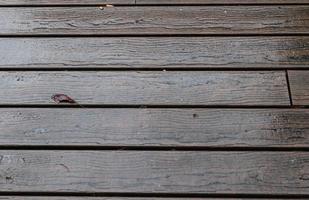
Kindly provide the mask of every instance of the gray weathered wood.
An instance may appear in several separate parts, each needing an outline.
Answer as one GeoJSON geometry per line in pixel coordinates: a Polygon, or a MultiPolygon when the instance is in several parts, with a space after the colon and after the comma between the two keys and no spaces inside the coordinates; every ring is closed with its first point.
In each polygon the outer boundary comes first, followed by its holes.
{"type": "MultiPolygon", "coordinates": [[[[135,0],[0,0],[0,6],[21,5],[43,5],[41,6],[48,5],[69,5],[67,6],[74,5],[98,5],[111,4],[115,5],[122,4],[135,4],[135,0]]],[[[305,0],[297,0],[297,2],[301,2],[305,0]]],[[[281,0],[273,0],[276,1],[283,1],[281,0]]]]}
{"type": "Polygon", "coordinates": [[[255,0],[136,0],[136,4],[238,4],[236,5],[241,4],[308,4],[309,2],[308,0],[257,0],[259,1],[255,0]]]}
{"type": "Polygon", "coordinates": [[[290,86],[291,90],[291,94],[294,106],[295,105],[303,105],[308,106],[309,104],[309,71],[288,71],[290,86]]]}
{"type": "Polygon", "coordinates": [[[180,6],[164,7],[160,6],[138,7],[108,7],[102,10],[98,7],[8,7],[0,9],[0,29],[0,35],[16,35],[57,34],[80,35],[87,34],[111,35],[115,34],[120,35],[135,35],[158,34],[162,35],[177,34],[277,34],[304,33],[309,33],[309,6],[300,6],[219,6],[215,7],[199,6],[180,6]]]}
{"type": "Polygon", "coordinates": [[[156,38],[152,37],[134,38],[115,38],[111,37],[105,38],[98,38],[0,38],[0,68],[7,68],[81,68],[79,67],[88,68],[90,67],[103,68],[211,68],[217,67],[224,68],[308,68],[309,64],[309,57],[304,55],[309,54],[309,37],[222,37],[218,38],[200,37],[164,37],[156,38]]]}
{"type": "Polygon", "coordinates": [[[64,94],[69,96],[80,104],[144,105],[289,105],[289,98],[285,75],[283,71],[237,71],[233,72],[219,71],[118,71],[104,71],[98,72],[86,71],[78,72],[74,71],[66,72],[34,72],[0,72],[0,104],[43,104],[53,105],[57,104],[50,97],[56,94],[64,94]]]}
{"type": "MultiPolygon", "coordinates": [[[[215,0],[217,1],[211,0],[136,0],[136,4],[308,4],[309,2],[308,0],[258,0],[260,1],[252,0],[215,0]]],[[[113,4],[117,5],[118,4],[135,4],[135,0],[86,0],[88,1],[82,0],[63,0],[59,1],[51,0],[0,0],[0,5],[37,5],[92,5],[113,4]]]]}
{"type": "MultiPolygon", "coordinates": [[[[181,198],[155,198],[147,197],[149,198],[143,197],[84,197],[86,196],[80,197],[75,197],[55,196],[50,196],[46,197],[42,196],[36,197],[38,196],[0,196],[0,200],[178,200],[181,198]]],[[[260,200],[262,199],[244,198],[183,198],[183,197],[180,199],[187,200],[260,200]]],[[[274,198],[276,199],[270,198],[263,198],[263,200],[286,200],[286,198],[274,198]]],[[[288,198],[290,199],[288,200],[300,200],[298,199],[288,198]]]]}
{"type": "Polygon", "coordinates": [[[303,109],[291,110],[287,109],[175,109],[95,109],[57,108],[53,109],[21,108],[1,108],[0,113],[0,145],[10,146],[29,145],[54,145],[78,146],[82,145],[91,146],[177,146],[200,147],[309,147],[309,110],[303,109]]]}
{"type": "Polygon", "coordinates": [[[309,164],[309,152],[227,152],[161,151],[36,151],[26,151],[0,150],[1,159],[0,172],[0,191],[23,192],[29,191],[54,192],[119,192],[134,193],[138,192],[149,193],[185,193],[216,194],[220,193],[249,194],[309,194],[309,182],[308,178],[309,164]]]}

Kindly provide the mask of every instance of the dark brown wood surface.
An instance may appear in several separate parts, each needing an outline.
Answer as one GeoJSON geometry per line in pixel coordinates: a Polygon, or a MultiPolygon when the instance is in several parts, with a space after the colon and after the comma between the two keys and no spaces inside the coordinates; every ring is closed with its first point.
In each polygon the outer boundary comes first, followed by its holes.
{"type": "Polygon", "coordinates": [[[190,5],[195,4],[206,4],[204,5],[213,4],[269,4],[309,4],[308,0],[258,0],[260,1],[252,0],[215,0],[217,1],[211,0],[155,0],[85,0],[63,0],[59,1],[51,0],[0,0],[0,5],[4,6],[13,5],[42,5],[40,6],[49,5],[69,5],[67,6],[76,5],[97,5],[112,4],[116,5],[121,4],[129,5],[138,4],[186,4],[190,5]]]}
{"type": "Polygon", "coordinates": [[[0,21],[0,35],[34,35],[38,34],[85,35],[91,34],[92,35],[147,35],[158,34],[162,35],[181,34],[261,34],[272,34],[309,33],[309,6],[302,5],[300,6],[219,6],[215,7],[199,6],[178,6],[164,7],[160,6],[138,7],[107,7],[102,10],[98,6],[94,7],[8,7],[0,9],[0,19],[6,19],[0,21]]]}
{"type": "Polygon", "coordinates": [[[51,97],[56,94],[65,94],[80,104],[131,105],[286,105],[290,105],[285,73],[281,71],[237,71],[233,72],[229,71],[149,71],[103,71],[99,72],[87,71],[78,72],[74,71],[66,72],[0,72],[0,104],[4,105],[11,104],[30,104],[53,105],[57,104],[51,97]]]}
{"type": "Polygon", "coordinates": [[[1,150],[0,181],[0,191],[19,191],[72,192],[117,192],[134,193],[138,192],[145,193],[185,193],[214,194],[218,193],[225,194],[233,193],[238,194],[308,194],[309,182],[308,178],[309,164],[309,152],[249,152],[245,151],[237,152],[214,152],[178,151],[63,151],[49,151],[45,150],[27,151],[1,150]]]}
{"type": "Polygon", "coordinates": [[[309,36],[295,37],[288,36],[289,37],[179,37],[140,37],[136,38],[132,37],[118,38],[114,37],[100,38],[101,37],[87,38],[0,38],[0,68],[33,68],[37,69],[42,68],[109,68],[127,68],[131,69],[136,68],[208,68],[224,68],[228,69],[235,68],[247,69],[248,68],[263,68],[267,69],[272,68],[301,68],[308,69],[309,63],[309,58],[305,55],[309,54],[309,36]]]}
{"type": "Polygon", "coordinates": [[[54,109],[44,108],[0,108],[0,145],[9,146],[15,146],[26,145],[33,146],[37,145],[85,146],[124,146],[143,147],[147,146],[162,147],[182,146],[187,147],[309,147],[309,110],[303,109],[192,109],[109,109],[94,109],[58,108],[54,109]]]}
{"type": "Polygon", "coordinates": [[[288,71],[290,85],[293,104],[296,105],[309,106],[309,71],[288,71]]]}

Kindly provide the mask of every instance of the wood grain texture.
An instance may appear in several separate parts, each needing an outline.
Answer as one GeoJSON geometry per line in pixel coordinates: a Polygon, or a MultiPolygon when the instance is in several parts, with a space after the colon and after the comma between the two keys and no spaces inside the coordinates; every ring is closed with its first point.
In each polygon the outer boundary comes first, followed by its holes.
{"type": "Polygon", "coordinates": [[[161,147],[181,146],[188,147],[309,147],[309,110],[301,109],[207,109],[96,109],[83,109],[67,108],[63,109],[13,108],[0,108],[0,145],[11,146],[27,145],[78,146],[142,146],[161,147]]]}
{"type": "Polygon", "coordinates": [[[56,104],[51,97],[56,94],[66,94],[80,104],[131,105],[289,105],[289,96],[284,72],[280,71],[238,71],[232,72],[218,71],[162,71],[106,71],[96,72],[86,71],[78,72],[74,71],[66,72],[0,72],[0,104],[31,104],[54,105],[56,104]]]}
{"type": "MultiPolygon", "coordinates": [[[[183,198],[185,197],[177,198],[158,198],[152,197],[154,198],[148,197],[121,197],[84,197],[86,196],[80,197],[72,197],[52,196],[45,197],[43,196],[0,196],[0,200],[177,200],[181,199],[186,200],[260,200],[262,199],[246,198],[183,198]]],[[[263,198],[263,200],[286,200],[286,198],[263,198]]],[[[298,199],[288,198],[290,200],[296,200],[298,199]]]]}
{"type": "Polygon", "coordinates": [[[308,4],[309,2],[308,0],[257,0],[259,1],[253,0],[215,0],[217,1],[211,0],[136,0],[136,4],[211,4],[226,4],[224,5],[233,4],[237,4],[235,5],[244,4],[308,4]]]}
{"type": "MultiPolygon", "coordinates": [[[[50,5],[69,5],[67,6],[74,5],[95,5],[114,4],[116,5],[121,4],[135,4],[135,0],[0,0],[0,6],[21,5],[27,5],[25,6],[32,5],[43,5],[41,6],[50,5]]],[[[296,0],[299,2],[305,1],[303,0],[296,0]]],[[[278,0],[274,0],[276,1],[278,0]]]]}
{"type": "Polygon", "coordinates": [[[269,68],[304,68],[309,69],[309,37],[306,36],[302,37],[221,37],[217,38],[207,37],[162,37],[158,38],[152,37],[146,37],[136,38],[132,37],[118,38],[111,37],[103,38],[0,38],[0,68],[82,68],[127,68],[131,69],[136,68],[223,68],[269,68]]]}
{"type": "Polygon", "coordinates": [[[224,194],[228,193],[239,194],[309,194],[309,182],[308,177],[309,165],[308,152],[220,152],[168,151],[45,151],[25,151],[1,150],[0,181],[0,191],[17,191],[24,192],[28,191],[55,192],[120,192],[133,193],[137,192],[150,193],[179,193],[224,194]]]}
{"type": "MultiPolygon", "coordinates": [[[[253,0],[215,0],[217,1],[211,0],[168,0],[170,1],[164,0],[136,0],[136,4],[203,4],[207,5],[212,4],[227,4],[225,5],[232,4],[309,4],[308,0],[261,0],[257,1],[253,0]]],[[[51,0],[0,0],[0,6],[19,5],[43,5],[41,6],[48,5],[91,5],[114,4],[129,4],[127,5],[135,4],[135,0],[86,0],[88,1],[82,0],[63,0],[59,1],[51,0]]]]}
{"type": "Polygon", "coordinates": [[[308,106],[309,104],[309,71],[288,71],[290,86],[291,90],[291,94],[294,106],[295,105],[303,105],[308,106]]]}
{"type": "Polygon", "coordinates": [[[176,6],[166,7],[162,6],[134,7],[108,7],[102,10],[98,7],[8,7],[0,9],[0,19],[6,19],[0,21],[0,35],[34,35],[38,34],[85,35],[91,34],[92,35],[138,35],[157,34],[161,35],[180,34],[266,34],[283,34],[298,33],[309,34],[309,6],[296,6],[226,6],[211,7],[203,6],[176,6]]]}

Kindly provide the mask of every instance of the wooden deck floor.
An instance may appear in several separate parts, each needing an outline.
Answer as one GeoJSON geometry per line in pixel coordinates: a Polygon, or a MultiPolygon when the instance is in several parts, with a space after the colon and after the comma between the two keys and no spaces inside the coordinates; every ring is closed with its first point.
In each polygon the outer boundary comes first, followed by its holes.
{"type": "Polygon", "coordinates": [[[178,199],[205,200],[309,199],[309,0],[85,0],[0,0],[0,200],[82,200],[174,200],[178,199]]]}

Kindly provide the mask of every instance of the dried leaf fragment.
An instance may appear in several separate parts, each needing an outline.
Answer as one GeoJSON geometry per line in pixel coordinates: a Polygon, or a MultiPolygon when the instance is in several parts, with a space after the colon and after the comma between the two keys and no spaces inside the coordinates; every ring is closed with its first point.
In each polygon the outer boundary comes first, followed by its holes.
{"type": "Polygon", "coordinates": [[[53,100],[57,103],[69,103],[73,104],[71,103],[76,103],[76,101],[71,98],[67,95],[63,94],[55,94],[50,98],[53,100]]]}

